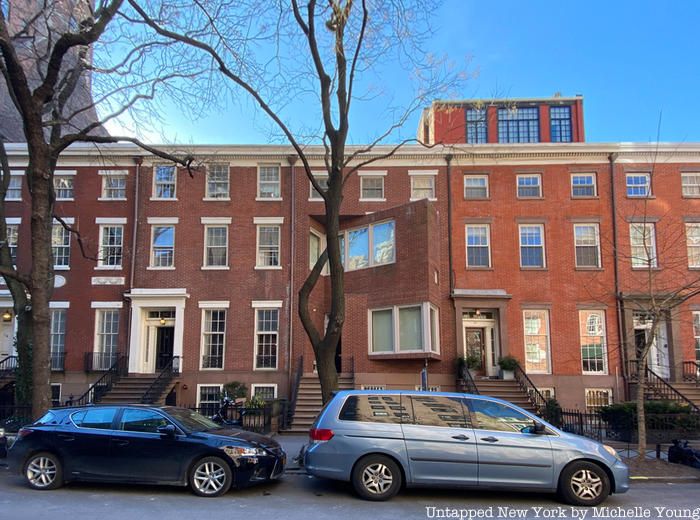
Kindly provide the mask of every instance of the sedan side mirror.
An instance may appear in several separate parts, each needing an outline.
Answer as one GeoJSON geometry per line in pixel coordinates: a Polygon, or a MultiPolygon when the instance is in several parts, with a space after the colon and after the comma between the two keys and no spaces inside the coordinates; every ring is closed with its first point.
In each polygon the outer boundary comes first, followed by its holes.
{"type": "Polygon", "coordinates": [[[168,437],[174,437],[176,432],[176,430],[175,426],[171,424],[167,424],[167,425],[158,426],[157,431],[161,436],[168,437]]]}
{"type": "Polygon", "coordinates": [[[546,430],[545,425],[537,421],[533,421],[533,433],[537,435],[541,435],[546,433],[546,430]]]}

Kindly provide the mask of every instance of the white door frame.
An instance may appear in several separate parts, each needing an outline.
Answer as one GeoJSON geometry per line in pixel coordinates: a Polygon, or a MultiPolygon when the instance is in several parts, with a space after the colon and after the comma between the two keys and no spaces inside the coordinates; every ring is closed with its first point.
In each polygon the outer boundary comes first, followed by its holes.
{"type": "Polygon", "coordinates": [[[492,364],[492,359],[498,359],[498,354],[500,350],[500,345],[498,333],[498,322],[496,310],[487,309],[488,312],[493,312],[494,319],[480,319],[462,318],[463,337],[462,356],[466,356],[466,334],[464,331],[468,328],[480,328],[484,329],[484,346],[486,375],[490,377],[498,376],[499,370],[497,365],[492,364]],[[492,352],[496,349],[496,355],[492,352]]]}

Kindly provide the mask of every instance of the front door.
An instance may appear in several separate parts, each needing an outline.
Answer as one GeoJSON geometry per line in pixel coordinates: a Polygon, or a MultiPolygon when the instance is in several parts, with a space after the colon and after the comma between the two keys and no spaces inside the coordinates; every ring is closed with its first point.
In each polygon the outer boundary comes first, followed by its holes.
{"type": "Polygon", "coordinates": [[[480,361],[478,369],[485,372],[486,357],[485,348],[485,332],[484,328],[465,328],[465,348],[466,356],[469,357],[476,356],[480,361]]]}
{"type": "Polygon", "coordinates": [[[156,360],[155,370],[161,370],[165,368],[173,357],[174,339],[174,326],[161,326],[157,327],[156,336],[156,348],[155,350],[156,360]]]}
{"type": "Polygon", "coordinates": [[[665,320],[660,322],[655,333],[652,332],[651,327],[652,321],[642,314],[635,314],[634,318],[635,338],[635,345],[638,353],[642,351],[647,343],[651,340],[651,343],[647,357],[647,366],[655,373],[663,379],[670,379],[670,365],[669,348],[667,336],[667,325],[665,320]]]}
{"type": "Polygon", "coordinates": [[[0,321],[0,361],[5,358],[16,354],[14,346],[14,322],[12,321],[7,322],[3,321],[0,321]]]}

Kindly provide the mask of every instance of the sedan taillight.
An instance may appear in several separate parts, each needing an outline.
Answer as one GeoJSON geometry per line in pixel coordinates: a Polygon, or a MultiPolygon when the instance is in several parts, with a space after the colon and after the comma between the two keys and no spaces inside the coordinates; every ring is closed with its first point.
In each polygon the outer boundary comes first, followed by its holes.
{"type": "Polygon", "coordinates": [[[311,442],[323,442],[328,441],[334,437],[334,433],[331,429],[326,429],[312,428],[309,434],[311,442]]]}

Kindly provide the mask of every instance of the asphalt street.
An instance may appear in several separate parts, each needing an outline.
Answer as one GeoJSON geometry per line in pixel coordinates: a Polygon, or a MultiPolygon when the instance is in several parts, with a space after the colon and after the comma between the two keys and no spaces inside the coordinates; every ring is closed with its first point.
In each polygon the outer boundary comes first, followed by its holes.
{"type": "Polygon", "coordinates": [[[300,473],[289,474],[279,481],[242,490],[233,490],[223,497],[215,499],[200,498],[192,495],[187,488],[117,486],[73,483],[55,491],[34,491],[28,488],[20,478],[0,468],[0,519],[75,519],[90,518],[103,520],[180,519],[282,519],[286,520],[307,519],[373,519],[486,518],[502,519],[509,518],[568,518],[585,520],[607,518],[642,518],[655,519],[684,518],[700,520],[700,483],[635,483],[628,494],[611,496],[598,510],[582,510],[563,505],[550,495],[442,490],[405,490],[389,502],[379,503],[366,502],[355,497],[347,484],[315,479],[300,473]]]}

